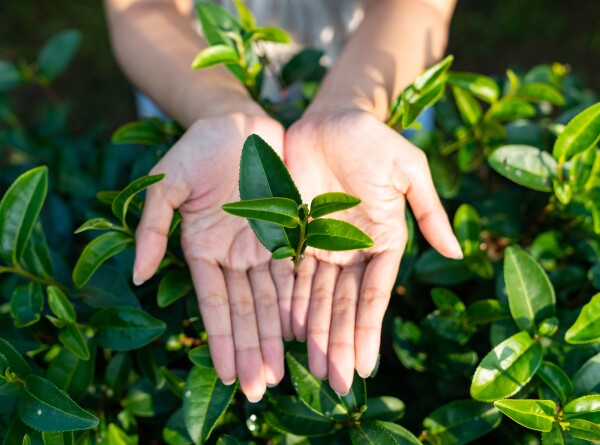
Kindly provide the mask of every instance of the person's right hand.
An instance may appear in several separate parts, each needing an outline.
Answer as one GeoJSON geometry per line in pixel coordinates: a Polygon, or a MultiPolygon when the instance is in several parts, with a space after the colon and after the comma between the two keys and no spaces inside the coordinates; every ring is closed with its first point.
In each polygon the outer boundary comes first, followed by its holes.
{"type": "Polygon", "coordinates": [[[183,249],[197,293],[201,313],[208,336],[210,351],[216,371],[224,384],[232,384],[238,377],[242,390],[250,401],[258,401],[266,390],[266,385],[276,385],[284,375],[282,333],[277,298],[283,296],[286,301],[290,300],[293,287],[292,263],[271,261],[270,252],[260,244],[246,220],[225,213],[220,207],[225,203],[239,200],[238,180],[241,151],[246,137],[253,133],[259,134],[281,154],[284,131],[282,126],[262,113],[246,114],[237,113],[216,118],[197,120],[152,170],[151,174],[165,173],[165,179],[149,188],[141,221],[136,232],[136,257],[134,267],[134,283],[140,284],[152,277],[165,253],[168,233],[174,209],[179,209],[182,216],[181,228],[183,249]]]}

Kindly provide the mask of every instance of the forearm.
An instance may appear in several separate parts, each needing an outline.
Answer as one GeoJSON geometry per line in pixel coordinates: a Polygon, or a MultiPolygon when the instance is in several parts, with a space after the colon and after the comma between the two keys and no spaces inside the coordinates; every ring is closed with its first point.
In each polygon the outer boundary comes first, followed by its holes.
{"type": "Polygon", "coordinates": [[[206,45],[193,29],[191,19],[180,13],[173,0],[105,0],[110,31],[116,56],[125,73],[136,87],[149,96],[172,117],[187,127],[199,118],[212,117],[237,111],[256,113],[261,109],[251,98],[243,86],[223,66],[200,70],[192,70],[189,65],[197,53],[206,45]]]}
{"type": "Polygon", "coordinates": [[[446,46],[449,23],[454,6],[455,0],[371,0],[367,7],[365,18],[359,27],[351,37],[343,53],[327,75],[318,94],[307,112],[309,114],[324,114],[332,111],[362,109],[371,112],[382,120],[386,118],[390,103],[402,89],[412,82],[423,69],[442,57],[446,46]]]}

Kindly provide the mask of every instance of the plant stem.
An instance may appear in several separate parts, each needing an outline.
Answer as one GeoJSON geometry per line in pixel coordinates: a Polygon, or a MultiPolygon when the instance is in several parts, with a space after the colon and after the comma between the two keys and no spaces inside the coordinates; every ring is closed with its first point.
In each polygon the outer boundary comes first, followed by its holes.
{"type": "Polygon", "coordinates": [[[44,285],[51,285],[55,286],[59,288],[64,292],[68,292],[68,288],[61,284],[50,278],[39,277],[22,268],[19,264],[14,267],[0,267],[0,273],[6,272],[16,274],[31,281],[34,281],[44,285]]]}
{"type": "Polygon", "coordinates": [[[294,263],[294,272],[296,273],[302,260],[302,251],[305,242],[306,228],[308,222],[309,216],[308,206],[305,204],[299,205],[299,210],[304,208],[304,216],[300,224],[300,234],[299,241],[293,261],[294,263]]]}

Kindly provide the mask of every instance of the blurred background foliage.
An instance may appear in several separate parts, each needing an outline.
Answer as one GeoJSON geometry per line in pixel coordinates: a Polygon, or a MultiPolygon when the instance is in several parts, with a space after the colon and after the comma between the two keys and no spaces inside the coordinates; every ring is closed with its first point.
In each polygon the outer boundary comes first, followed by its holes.
{"type": "MultiPolygon", "coordinates": [[[[594,90],[600,90],[600,77],[596,73],[600,71],[600,31],[597,26],[600,15],[600,2],[596,0],[565,1],[561,0],[459,0],[452,23],[448,51],[455,56],[454,69],[460,71],[474,71],[485,74],[502,73],[508,67],[526,70],[537,64],[557,61],[571,65],[584,83],[594,90]]],[[[58,31],[68,28],[80,29],[83,34],[83,42],[72,67],[59,80],[56,86],[72,104],[72,115],[79,121],[71,123],[76,127],[86,128],[100,121],[105,122],[107,134],[123,123],[135,119],[135,109],[130,86],[118,68],[111,51],[101,1],[59,0],[49,2],[26,0],[0,0],[0,59],[11,60],[34,60],[41,44],[58,31]],[[90,95],[91,91],[103,93],[90,95]]],[[[20,107],[28,107],[40,93],[35,87],[16,91],[15,103],[20,107]]]]}

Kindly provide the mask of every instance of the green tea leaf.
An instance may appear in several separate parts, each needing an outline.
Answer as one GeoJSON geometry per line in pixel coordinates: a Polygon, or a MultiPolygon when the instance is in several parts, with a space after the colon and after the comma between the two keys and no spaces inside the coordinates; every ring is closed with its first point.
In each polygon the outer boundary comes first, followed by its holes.
{"type": "MultiPolygon", "coordinates": [[[[239,181],[240,199],[245,200],[278,197],[291,199],[298,205],[303,204],[300,195],[287,169],[279,156],[263,139],[256,135],[251,135],[245,141],[241,156],[239,181]]],[[[286,229],[276,224],[251,220],[250,224],[259,240],[269,251],[274,252],[277,248],[285,246],[297,246],[299,242],[299,228],[286,229]]]]}
{"type": "Polygon", "coordinates": [[[453,62],[454,58],[451,54],[439,62],[426,69],[426,70],[417,77],[413,83],[414,88],[418,91],[422,91],[431,89],[439,82],[445,79],[445,76],[453,62]]]}
{"type": "Polygon", "coordinates": [[[298,82],[319,81],[323,76],[325,72],[325,68],[319,63],[324,54],[322,50],[311,48],[305,48],[291,58],[283,67],[281,71],[281,77],[285,85],[288,86],[298,82]]]}
{"type": "Polygon", "coordinates": [[[572,344],[583,344],[596,342],[600,341],[600,292],[599,294],[594,295],[588,303],[584,305],[576,321],[565,333],[565,341],[572,344]]]}
{"type": "Polygon", "coordinates": [[[227,386],[222,383],[214,369],[205,367],[194,367],[188,377],[184,389],[183,407],[184,413],[184,420],[191,438],[197,444],[202,444],[208,439],[211,433],[226,411],[237,389],[237,384],[227,386]]]}
{"type": "Polygon", "coordinates": [[[538,334],[542,336],[550,337],[554,335],[558,329],[559,325],[559,319],[556,317],[551,317],[544,320],[539,324],[538,329],[538,334]]]}
{"type": "Polygon", "coordinates": [[[36,223],[22,256],[21,261],[22,267],[34,274],[46,278],[50,278],[53,274],[53,261],[47,241],[42,226],[40,219],[36,223]]]}
{"type": "Polygon", "coordinates": [[[565,101],[564,97],[560,91],[554,87],[548,84],[540,82],[533,82],[524,84],[518,88],[516,95],[526,100],[536,102],[548,102],[554,105],[560,106],[564,105],[565,101]]]}
{"type": "Polygon", "coordinates": [[[431,297],[435,304],[438,309],[443,311],[448,310],[453,310],[462,315],[466,311],[466,307],[460,298],[453,292],[447,289],[443,288],[434,288],[431,292],[431,297]]]}
{"type": "Polygon", "coordinates": [[[251,12],[243,0],[233,0],[240,19],[241,24],[243,28],[247,31],[252,30],[256,25],[255,19],[251,12]]]}
{"type": "Polygon", "coordinates": [[[47,41],[38,54],[37,63],[39,72],[49,80],[53,80],[61,74],[67,67],[73,58],[81,42],[81,33],[75,30],[66,30],[57,34],[47,41]]]}
{"type": "Polygon", "coordinates": [[[104,375],[104,379],[110,388],[117,393],[119,392],[127,386],[129,381],[129,377],[132,367],[132,359],[130,354],[122,352],[114,354],[108,363],[104,375]]]}
{"type": "Polygon", "coordinates": [[[148,121],[137,121],[128,123],[118,128],[112,135],[112,143],[117,144],[130,144],[153,145],[157,145],[166,143],[164,135],[159,127],[154,122],[148,121]]]}
{"type": "Polygon", "coordinates": [[[471,126],[476,124],[481,120],[483,112],[480,103],[467,90],[453,85],[452,89],[458,110],[462,118],[466,125],[471,126]]]}
{"type": "Polygon", "coordinates": [[[563,435],[562,430],[558,423],[554,423],[551,431],[547,432],[543,432],[541,436],[542,438],[542,445],[564,445],[564,439],[563,435]]]}
{"type": "Polygon", "coordinates": [[[13,64],[8,61],[0,60],[0,92],[5,91],[9,89],[22,83],[23,79],[20,70],[13,64]]]}
{"type": "Polygon", "coordinates": [[[63,328],[59,334],[59,341],[74,354],[83,361],[90,359],[90,352],[83,335],[77,325],[73,323],[63,328]]]}
{"type": "Polygon", "coordinates": [[[471,386],[471,396],[477,400],[486,401],[493,401],[512,396],[528,383],[535,374],[541,363],[543,355],[541,346],[531,338],[527,332],[523,331],[510,337],[499,344],[483,358],[475,372],[471,386]]]}
{"type": "Polygon", "coordinates": [[[557,165],[555,160],[547,153],[537,148],[523,145],[507,145],[497,149],[488,157],[488,161],[491,167],[501,175],[506,177],[516,183],[535,190],[547,192],[552,192],[552,180],[557,174],[557,165]]]}
{"type": "Polygon", "coordinates": [[[326,435],[334,432],[336,428],[336,424],[333,420],[321,415],[310,409],[295,396],[274,396],[269,397],[269,409],[264,412],[265,420],[275,429],[283,433],[309,437],[326,435]]]}
{"type": "Polygon", "coordinates": [[[98,329],[97,337],[98,343],[102,347],[119,351],[125,351],[139,348],[144,346],[163,334],[166,328],[165,323],[153,317],[143,310],[129,307],[104,308],[95,313],[90,319],[90,323],[98,329]]]}
{"type": "Polygon", "coordinates": [[[247,200],[225,204],[221,208],[231,214],[251,219],[259,220],[277,224],[289,228],[296,228],[300,222],[298,215],[298,206],[293,200],[286,198],[273,197],[267,198],[247,200]]]}
{"type": "Polygon", "coordinates": [[[419,256],[415,265],[416,277],[422,282],[433,285],[450,286],[464,282],[473,277],[465,262],[446,258],[433,249],[429,249],[419,256]]]}
{"type": "Polygon", "coordinates": [[[13,372],[22,379],[26,378],[32,373],[31,369],[29,365],[18,351],[6,340],[0,337],[0,352],[5,358],[11,371],[13,372]]]}
{"type": "Polygon", "coordinates": [[[350,412],[362,412],[366,407],[366,400],[367,396],[366,391],[366,385],[365,380],[361,377],[355,372],[351,387],[346,395],[340,397],[350,412]]]}
{"type": "Polygon", "coordinates": [[[185,385],[185,381],[179,377],[174,373],[164,366],[160,366],[160,373],[169,388],[177,397],[182,398],[183,396],[183,389],[185,385]]]}
{"type": "Polygon", "coordinates": [[[218,438],[216,445],[240,445],[240,443],[236,437],[228,435],[225,435],[218,438]]]}
{"type": "Polygon", "coordinates": [[[520,329],[533,333],[536,329],[540,322],[555,315],[556,296],[553,287],[544,270],[532,257],[519,247],[511,246],[505,250],[504,275],[509,301],[510,310],[513,318],[520,329]]]}
{"type": "Polygon", "coordinates": [[[494,321],[506,319],[510,317],[510,311],[508,306],[497,300],[487,299],[475,301],[467,309],[467,315],[470,324],[486,324],[494,321]]]}
{"type": "Polygon", "coordinates": [[[585,396],[572,400],[564,406],[563,411],[564,415],[567,420],[571,418],[580,418],[600,425],[600,394],[595,394],[593,395],[585,396]]]}
{"type": "Polygon", "coordinates": [[[593,188],[593,177],[594,169],[599,150],[595,145],[574,156],[571,161],[572,165],[569,171],[568,179],[571,186],[574,190],[583,190],[592,178],[592,183],[590,188],[593,188]]]}
{"type": "Polygon", "coordinates": [[[458,400],[446,404],[436,410],[424,419],[423,426],[427,432],[427,436],[434,435],[438,443],[446,445],[461,445],[469,443],[493,430],[500,424],[502,416],[499,410],[494,407],[491,403],[487,403],[470,400],[458,400]]]}
{"type": "Polygon", "coordinates": [[[190,272],[187,268],[183,270],[176,270],[167,272],[161,281],[158,289],[157,298],[158,306],[162,308],[166,307],[190,293],[193,289],[193,284],[191,279],[190,272]]]}
{"type": "MultiPolygon", "coordinates": [[[[45,445],[73,445],[74,443],[73,432],[42,432],[42,438],[45,445]]],[[[130,441],[130,443],[124,445],[132,445],[130,441]]]]}
{"type": "MultiPolygon", "coordinates": [[[[62,348],[57,357],[51,362],[47,372],[46,377],[60,389],[68,393],[73,399],[78,400],[82,398],[87,392],[88,387],[92,384],[94,377],[96,352],[97,348],[93,339],[87,339],[87,346],[90,352],[90,358],[87,360],[82,360],[66,348],[62,348]]],[[[121,383],[127,384],[127,379],[121,383]]]]}
{"type": "Polygon", "coordinates": [[[229,45],[221,44],[210,46],[201,51],[193,60],[191,65],[192,69],[200,69],[222,64],[239,64],[240,57],[235,49],[229,45]]]}
{"type": "Polygon", "coordinates": [[[34,228],[46,196],[48,184],[48,167],[42,166],[25,172],[16,179],[5,193],[0,203],[0,255],[6,262],[15,264],[19,262],[34,228]]]}
{"type": "Polygon", "coordinates": [[[556,411],[556,404],[550,400],[529,400],[521,399],[519,400],[501,400],[494,402],[494,405],[503,413],[521,425],[532,430],[549,432],[552,428],[556,411]]]}
{"type": "Polygon", "coordinates": [[[600,103],[597,103],[580,113],[572,119],[558,137],[554,145],[553,151],[553,155],[560,163],[567,161],[577,154],[583,152],[591,146],[597,144],[600,137],[600,103]]]}
{"type": "Polygon", "coordinates": [[[338,395],[331,389],[326,381],[319,380],[311,374],[308,368],[308,360],[306,356],[297,353],[287,352],[286,359],[290,372],[291,379],[295,389],[302,402],[308,407],[315,412],[331,419],[340,420],[348,418],[350,414],[347,408],[338,395]]]}
{"type": "Polygon", "coordinates": [[[88,281],[99,267],[108,259],[124,250],[132,245],[134,241],[131,235],[121,232],[109,232],[101,235],[91,241],[83,250],[73,270],[72,278],[77,288],[82,288],[88,281]]]}
{"type": "Polygon", "coordinates": [[[367,408],[365,412],[361,415],[361,420],[367,420],[372,419],[393,422],[403,417],[405,413],[406,407],[403,401],[394,397],[388,396],[381,396],[379,397],[372,397],[368,399],[366,404],[367,408]]]}
{"type": "Polygon", "coordinates": [[[313,218],[319,218],[328,214],[329,214],[351,208],[359,204],[361,201],[360,199],[342,192],[330,192],[332,193],[327,193],[316,196],[311,202],[310,207],[310,216],[313,218]]]}
{"type": "Polygon", "coordinates": [[[460,244],[463,254],[468,257],[480,252],[480,235],[481,227],[479,215],[473,207],[467,204],[462,204],[455,213],[453,224],[455,233],[460,244]]]}
{"type": "Polygon", "coordinates": [[[311,221],[307,226],[306,235],[306,245],[321,249],[333,251],[340,251],[360,249],[367,249],[373,246],[374,242],[369,236],[353,225],[344,221],[324,218],[311,221]]]}
{"type": "Polygon", "coordinates": [[[351,440],[353,445],[374,445],[378,444],[395,445],[420,445],[421,443],[414,435],[404,428],[399,425],[393,423],[374,420],[369,420],[352,426],[349,431],[351,440]]]}
{"type": "Polygon", "coordinates": [[[169,445],[191,445],[193,442],[188,433],[185,425],[183,413],[183,408],[179,408],[168,419],[162,433],[163,440],[169,445]]]}
{"type": "Polygon", "coordinates": [[[468,91],[473,95],[478,98],[489,103],[495,102],[498,98],[500,91],[497,83],[489,77],[480,74],[465,72],[453,72],[453,71],[448,74],[448,84],[462,88],[468,91]]]}
{"type": "Polygon", "coordinates": [[[23,438],[22,445],[32,445],[31,440],[28,434],[25,434],[23,438]]]}
{"type": "Polygon", "coordinates": [[[57,318],[67,323],[72,323],[76,321],[77,316],[73,306],[67,296],[63,293],[61,289],[52,285],[46,288],[48,297],[48,304],[51,310],[57,318]]]}
{"type": "Polygon", "coordinates": [[[195,365],[199,367],[205,367],[212,368],[213,365],[209,350],[208,345],[203,345],[195,348],[189,351],[188,356],[191,362],[195,365]]]}
{"type": "Polygon", "coordinates": [[[592,442],[600,441],[600,425],[591,422],[583,419],[571,418],[566,422],[565,427],[565,431],[570,435],[577,438],[592,442]]]}
{"type": "Polygon", "coordinates": [[[575,374],[572,379],[574,387],[574,395],[582,394],[592,392],[600,392],[600,353],[598,353],[583,364],[575,374]]]}
{"type": "Polygon", "coordinates": [[[15,288],[11,296],[10,303],[10,308],[11,314],[16,327],[22,327],[29,326],[36,323],[40,320],[44,302],[42,290],[39,284],[31,281],[29,284],[22,284],[15,288]]]}
{"type": "Polygon", "coordinates": [[[486,120],[508,121],[512,120],[529,118],[536,115],[536,110],[534,106],[522,99],[511,97],[505,97],[492,105],[486,113],[486,120]]]}
{"type": "Polygon", "coordinates": [[[543,361],[538,369],[537,374],[550,388],[558,396],[560,401],[564,405],[567,399],[573,392],[573,384],[567,374],[559,367],[551,362],[543,361]]]}
{"type": "Polygon", "coordinates": [[[123,225],[123,226],[127,228],[126,217],[129,206],[134,196],[152,185],[161,181],[166,176],[163,174],[140,177],[131,183],[116,196],[112,202],[112,212],[123,225]]]}
{"type": "Polygon", "coordinates": [[[38,376],[31,375],[26,379],[26,384],[18,399],[18,410],[22,421],[29,426],[39,431],[50,432],[58,432],[91,429],[99,424],[98,418],[79,407],[65,392],[60,390],[51,382],[38,376]]]}
{"type": "Polygon", "coordinates": [[[241,25],[234,16],[222,7],[212,3],[206,2],[198,2],[194,4],[196,12],[202,26],[203,35],[209,45],[214,45],[228,43],[229,38],[225,35],[231,32],[237,34],[241,34],[242,29],[241,25]]]}
{"type": "Polygon", "coordinates": [[[292,43],[292,40],[288,33],[281,29],[277,27],[271,26],[265,27],[259,27],[254,29],[252,35],[252,39],[258,41],[265,41],[284,44],[288,44],[292,43]]]}
{"type": "MultiPolygon", "coordinates": [[[[407,128],[416,121],[420,114],[427,108],[434,105],[443,95],[445,87],[445,83],[438,83],[429,90],[422,92],[417,92],[411,84],[402,94],[401,98],[402,122],[402,127],[407,128]]],[[[393,115],[392,118],[387,123],[392,126],[398,122],[393,121],[394,117],[393,115]]]]}
{"type": "Polygon", "coordinates": [[[296,253],[295,249],[290,246],[284,246],[275,250],[272,254],[272,258],[276,260],[286,259],[287,258],[294,257],[296,253]]]}

